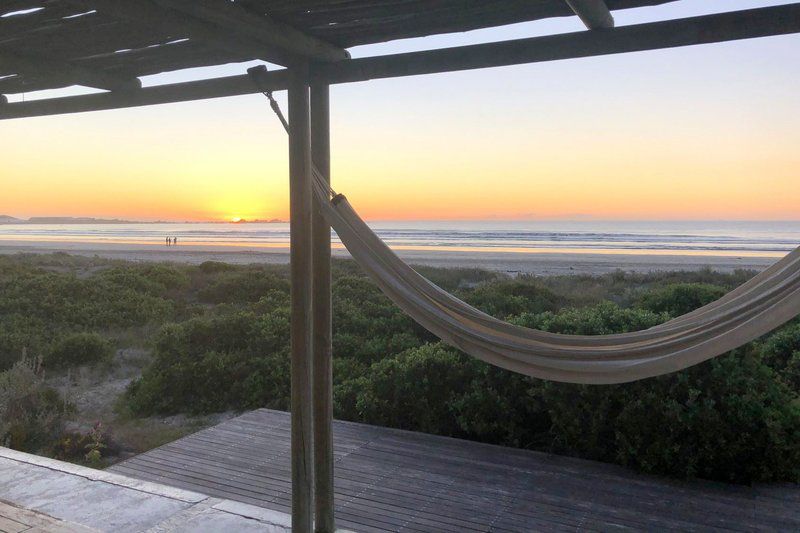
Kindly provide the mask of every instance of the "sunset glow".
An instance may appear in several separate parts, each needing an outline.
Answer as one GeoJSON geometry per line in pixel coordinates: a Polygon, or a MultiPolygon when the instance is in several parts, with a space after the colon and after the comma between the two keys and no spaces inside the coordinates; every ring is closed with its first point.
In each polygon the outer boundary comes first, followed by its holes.
{"type": "MultiPolygon", "coordinates": [[[[799,92],[800,88],[799,36],[787,36],[669,50],[337,86],[332,88],[333,183],[368,220],[529,219],[797,219],[800,203],[799,92]]],[[[287,138],[260,95],[164,106],[2,122],[0,130],[4,156],[0,213],[20,217],[55,215],[109,217],[143,220],[232,221],[288,217],[287,138]]],[[[531,26],[497,31],[496,39],[539,31],[531,26]]],[[[646,13],[689,14],[680,5],[652,9],[646,13]]],[[[636,22],[639,10],[620,11],[620,23],[636,22]]],[[[556,29],[571,31],[577,22],[558,19],[556,29]]],[[[764,4],[739,0],[726,10],[764,4]]]]}

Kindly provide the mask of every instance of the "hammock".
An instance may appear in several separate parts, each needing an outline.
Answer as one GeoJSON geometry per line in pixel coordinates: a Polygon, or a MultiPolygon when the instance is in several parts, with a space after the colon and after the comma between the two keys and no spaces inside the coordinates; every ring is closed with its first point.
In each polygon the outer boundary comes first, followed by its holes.
{"type": "MultiPolygon", "coordinates": [[[[599,336],[563,335],[525,328],[504,322],[482,312],[439,288],[402,261],[360,218],[343,195],[335,193],[318,170],[312,165],[312,185],[317,206],[355,260],[393,302],[421,325],[447,343],[487,363],[533,377],[563,382],[591,384],[612,384],[628,382],[678,371],[725,353],[762,336],[800,314],[800,247],[758,275],[716,301],[687,314],[643,331],[599,336]]],[[[287,124],[270,94],[266,94],[286,129],[287,124]]]]}
{"type": "Polygon", "coordinates": [[[520,327],[495,319],[440,289],[403,262],[358,216],[344,196],[336,194],[331,201],[324,179],[315,171],[314,194],[322,214],[338,235],[352,256],[390,299],[420,324],[447,343],[487,363],[533,377],[572,383],[603,384],[624,383],[677,371],[730,351],[765,334],[800,314],[800,247],[768,269],[717,301],[676,319],[643,331],[601,336],[562,335],[520,327]]]}

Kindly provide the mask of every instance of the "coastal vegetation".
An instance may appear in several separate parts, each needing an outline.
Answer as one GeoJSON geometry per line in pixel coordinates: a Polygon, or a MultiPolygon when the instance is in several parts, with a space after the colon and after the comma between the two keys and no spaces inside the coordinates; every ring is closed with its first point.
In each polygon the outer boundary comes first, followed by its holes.
{"type": "MultiPolygon", "coordinates": [[[[272,265],[237,266],[212,262],[199,265],[138,264],[53,254],[0,257],[0,436],[13,446],[100,464],[102,457],[127,446],[115,426],[123,421],[172,416],[198,416],[263,407],[289,408],[289,268],[272,265]],[[140,370],[118,396],[114,416],[83,431],[64,430],[64,422],[74,415],[68,392],[48,385],[54,377],[87,368],[106,373],[132,350],[141,356],[140,370]],[[35,426],[26,412],[43,413],[47,428],[35,426]],[[22,396],[36,405],[19,408],[22,396]]],[[[771,480],[800,481],[800,322],[796,321],[738,350],[681,372],[618,386],[584,386],[545,382],[491,367],[443,344],[394,306],[351,261],[334,261],[334,414],[338,418],[614,462],[646,472],[744,483],[771,480]]],[[[511,277],[477,269],[420,268],[421,273],[471,304],[503,320],[552,332],[592,335],[645,329],[715,300],[753,275],[744,271],[727,274],[712,271],[633,274],[621,272],[600,276],[511,277]]]]}

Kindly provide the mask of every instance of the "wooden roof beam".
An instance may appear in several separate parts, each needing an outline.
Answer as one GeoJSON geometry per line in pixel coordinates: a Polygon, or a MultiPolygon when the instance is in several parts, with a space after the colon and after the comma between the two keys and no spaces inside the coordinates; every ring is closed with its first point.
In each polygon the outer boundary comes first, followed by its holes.
{"type": "MultiPolygon", "coordinates": [[[[312,80],[332,84],[365,81],[371,79],[398,77],[599,56],[800,33],[800,2],[790,4],[628,26],[601,31],[586,31],[501,42],[356,59],[332,64],[315,65],[312,69],[312,80]]],[[[243,75],[151,87],[129,93],[106,93],[13,103],[0,108],[0,120],[17,118],[93,111],[180,102],[281,90],[288,87],[288,69],[256,73],[258,84],[248,75],[243,75]]]]}
{"type": "Polygon", "coordinates": [[[105,0],[101,3],[91,0],[68,0],[86,8],[97,9],[99,13],[135,23],[144,24],[156,31],[174,37],[185,37],[206,45],[244,56],[250,59],[258,59],[286,66],[305,61],[330,62],[349,58],[349,53],[343,49],[303,33],[289,26],[272,20],[264,16],[254,15],[233,3],[219,2],[211,3],[200,0],[105,0]]]}
{"type": "Polygon", "coordinates": [[[604,0],[564,0],[589,30],[613,28],[615,24],[614,19],[604,0]]]}
{"type": "Polygon", "coordinates": [[[65,85],[79,85],[112,91],[129,91],[141,88],[141,83],[139,79],[134,77],[123,77],[110,74],[94,69],[88,68],[64,61],[58,61],[30,56],[25,56],[15,53],[0,51],[0,61],[7,69],[23,75],[28,74],[57,80],[65,85]]]}

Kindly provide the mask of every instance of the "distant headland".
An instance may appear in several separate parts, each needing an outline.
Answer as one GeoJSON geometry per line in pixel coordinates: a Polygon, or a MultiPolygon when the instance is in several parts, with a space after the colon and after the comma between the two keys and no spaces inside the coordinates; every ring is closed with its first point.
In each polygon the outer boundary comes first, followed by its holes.
{"type": "Polygon", "coordinates": [[[117,219],[104,219],[89,217],[33,217],[26,219],[21,219],[5,215],[0,215],[0,223],[9,224],[116,224],[137,223],[132,221],[117,219]]]}
{"type": "Polygon", "coordinates": [[[251,220],[241,219],[237,219],[229,222],[235,224],[258,223],[286,223],[286,221],[278,219],[257,219],[251,220]]]}

